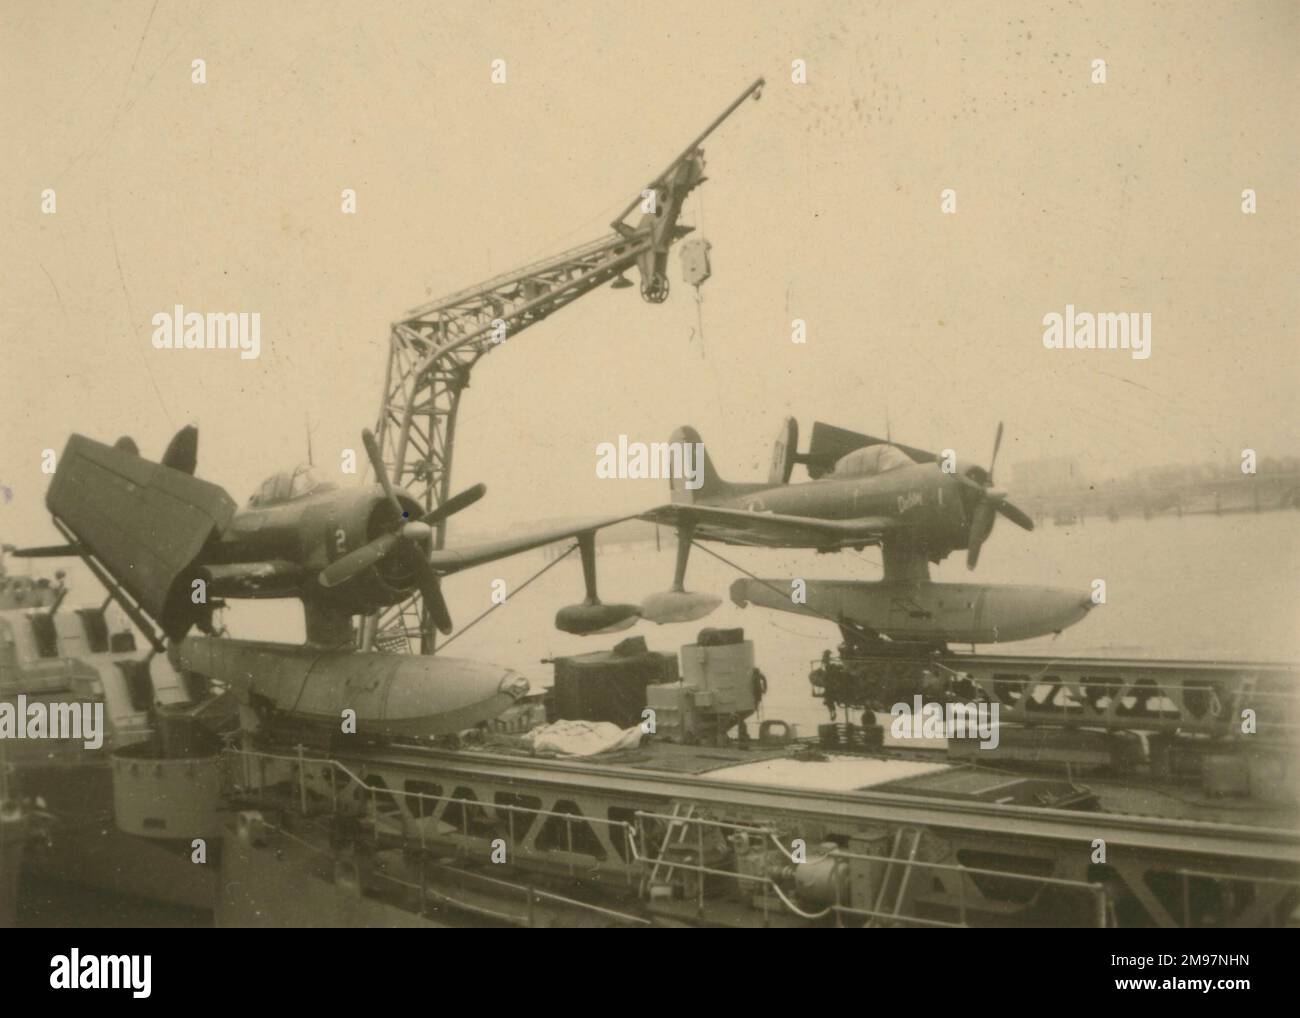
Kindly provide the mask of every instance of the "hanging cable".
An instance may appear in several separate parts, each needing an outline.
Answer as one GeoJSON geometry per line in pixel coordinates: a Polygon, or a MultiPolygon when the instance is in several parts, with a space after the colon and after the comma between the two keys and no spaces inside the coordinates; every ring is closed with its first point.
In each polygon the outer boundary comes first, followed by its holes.
{"type": "MultiPolygon", "coordinates": [[[[552,568],[571,554],[580,546],[576,542],[564,552],[526,580],[515,590],[516,595],[552,568]]],[[[444,649],[452,642],[507,602],[501,601],[494,604],[449,637],[440,646],[444,649]]]]}
{"type": "MultiPolygon", "coordinates": [[[[697,542],[692,539],[692,546],[714,557],[763,586],[784,597],[789,597],[787,592],[766,581],[714,551],[697,542]]],[[[801,606],[810,614],[815,615],[838,626],[842,623],[838,620],[805,604],[801,606]]]]}
{"type": "Polygon", "coordinates": [[[704,329],[702,317],[702,295],[701,288],[697,285],[695,288],[695,299],[697,310],[697,330],[700,341],[700,350],[702,359],[706,359],[704,329]]]}

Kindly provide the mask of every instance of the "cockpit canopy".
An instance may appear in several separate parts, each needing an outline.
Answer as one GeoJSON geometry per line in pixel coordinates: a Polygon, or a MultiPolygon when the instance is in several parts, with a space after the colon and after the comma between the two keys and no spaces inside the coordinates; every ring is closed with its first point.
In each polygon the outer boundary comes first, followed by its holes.
{"type": "Polygon", "coordinates": [[[886,444],[875,444],[851,452],[837,460],[831,475],[837,478],[875,475],[916,464],[909,456],[896,447],[886,444]]]}
{"type": "Polygon", "coordinates": [[[252,507],[263,507],[273,504],[297,499],[308,495],[335,489],[336,485],[321,480],[310,464],[300,464],[291,470],[280,471],[268,478],[250,498],[248,504],[252,507]]]}

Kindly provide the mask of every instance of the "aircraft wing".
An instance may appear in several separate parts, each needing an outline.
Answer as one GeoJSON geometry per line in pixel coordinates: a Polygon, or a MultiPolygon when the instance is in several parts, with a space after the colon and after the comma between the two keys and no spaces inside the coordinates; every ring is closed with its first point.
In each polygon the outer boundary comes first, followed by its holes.
{"type": "Polygon", "coordinates": [[[938,457],[934,453],[888,440],[844,429],[818,421],[813,426],[809,448],[806,458],[810,475],[815,479],[828,473],[840,458],[861,448],[877,445],[889,444],[901,450],[917,463],[935,462],[938,457]]]}
{"type": "Polygon", "coordinates": [[[819,519],[711,506],[678,503],[664,505],[642,515],[642,519],[674,527],[684,524],[694,524],[696,537],[736,545],[794,548],[832,549],[879,543],[888,531],[899,528],[901,524],[893,518],[877,516],[840,520],[819,519]]]}
{"type": "Polygon", "coordinates": [[[595,531],[629,519],[637,518],[636,513],[613,517],[593,517],[546,529],[523,534],[510,538],[432,551],[429,561],[434,571],[440,575],[447,575],[469,568],[511,556],[581,534],[595,531]]]}
{"type": "Polygon", "coordinates": [[[151,462],[126,449],[108,446],[74,433],[66,445],[46,497],[47,508],[77,539],[76,553],[91,553],[137,602],[172,635],[186,631],[191,614],[187,570],[211,536],[225,528],[235,512],[235,503],[220,487],[158,463],[151,462]]]}

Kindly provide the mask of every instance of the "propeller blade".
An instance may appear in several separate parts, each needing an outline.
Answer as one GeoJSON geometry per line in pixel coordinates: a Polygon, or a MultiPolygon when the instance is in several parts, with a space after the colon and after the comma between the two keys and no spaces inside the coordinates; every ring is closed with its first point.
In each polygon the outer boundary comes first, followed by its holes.
{"type": "Polygon", "coordinates": [[[400,518],[403,510],[390,480],[376,438],[369,429],[364,429],[362,433],[363,443],[377,479],[389,501],[396,510],[400,518]]]}
{"type": "Polygon", "coordinates": [[[988,472],[990,484],[992,483],[994,469],[1001,444],[1003,436],[1003,422],[1000,421],[997,428],[995,442],[988,472]]]}
{"type": "Polygon", "coordinates": [[[995,515],[995,503],[983,499],[976,506],[972,519],[968,543],[967,556],[967,563],[968,569],[974,569],[978,561],[981,547],[991,531],[995,515]]]}
{"type": "Polygon", "coordinates": [[[369,652],[373,650],[378,624],[379,616],[376,612],[363,617],[361,632],[360,651],[369,652]]]}
{"type": "Polygon", "coordinates": [[[441,591],[439,579],[422,552],[416,546],[407,544],[412,553],[408,557],[416,572],[417,582],[424,604],[430,612],[432,619],[440,632],[447,636],[452,632],[453,626],[447,603],[441,591]]]}
{"type": "Polygon", "coordinates": [[[997,511],[1017,525],[1026,530],[1034,530],[1034,525],[1032,518],[1022,510],[1010,503],[1005,501],[998,504],[997,511]]]}
{"type": "Polygon", "coordinates": [[[383,535],[338,559],[322,570],[318,576],[318,582],[327,589],[343,584],[359,573],[376,564],[390,553],[397,545],[400,539],[398,535],[390,533],[383,535]]]}
{"type": "Polygon", "coordinates": [[[469,488],[448,499],[423,517],[419,522],[429,525],[433,525],[473,504],[483,497],[486,492],[486,486],[481,483],[469,488]]]}

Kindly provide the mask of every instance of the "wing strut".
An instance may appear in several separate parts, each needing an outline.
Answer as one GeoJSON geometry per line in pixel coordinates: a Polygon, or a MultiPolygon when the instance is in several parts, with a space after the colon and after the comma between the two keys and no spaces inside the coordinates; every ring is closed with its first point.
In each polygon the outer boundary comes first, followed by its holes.
{"type": "Polygon", "coordinates": [[[695,526],[694,522],[682,522],[677,529],[677,545],[676,560],[673,584],[671,588],[672,592],[679,593],[684,592],[684,582],[689,556],[689,552],[694,538],[695,526]]]}
{"type": "Polygon", "coordinates": [[[165,646],[158,632],[145,612],[130,598],[122,587],[105,571],[85,548],[77,542],[74,534],[56,517],[52,517],[53,524],[67,540],[70,547],[74,549],[94,576],[106,589],[111,597],[127,615],[130,620],[146,638],[156,653],[164,653],[165,646]]]}

